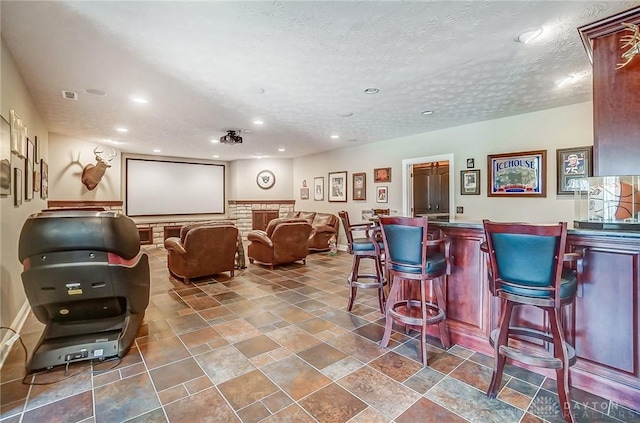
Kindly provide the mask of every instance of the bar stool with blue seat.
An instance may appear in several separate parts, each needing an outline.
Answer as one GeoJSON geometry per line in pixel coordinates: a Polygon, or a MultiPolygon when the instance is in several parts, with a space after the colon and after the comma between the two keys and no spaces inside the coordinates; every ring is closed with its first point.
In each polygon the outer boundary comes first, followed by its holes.
{"type": "Polygon", "coordinates": [[[383,247],[382,242],[376,235],[380,231],[373,223],[351,224],[347,211],[340,211],[338,214],[342,222],[345,232],[347,240],[348,251],[353,257],[353,263],[351,272],[348,278],[348,282],[350,286],[350,295],[347,310],[351,311],[356,295],[358,288],[374,288],[378,290],[378,297],[380,312],[384,314],[384,287],[386,284],[384,277],[382,266],[383,247]],[[373,264],[375,273],[361,273],[360,270],[361,259],[365,258],[373,260],[373,264]]]}
{"type": "Polygon", "coordinates": [[[566,260],[576,262],[578,271],[581,267],[581,256],[576,253],[565,253],[567,230],[566,222],[550,225],[537,225],[521,223],[500,223],[483,220],[490,266],[490,289],[493,295],[501,299],[502,306],[499,327],[491,332],[490,341],[494,349],[494,368],[491,382],[487,395],[492,398],[496,397],[500,387],[503,371],[507,358],[527,365],[555,369],[558,393],[562,416],[568,422],[574,422],[570,399],[569,367],[576,362],[576,352],[565,340],[563,329],[561,308],[572,303],[575,299],[578,285],[577,272],[563,265],[566,260]],[[515,306],[534,306],[547,313],[550,331],[526,326],[524,319],[517,319],[517,325],[511,325],[513,311],[515,306]],[[540,344],[539,340],[553,348],[549,351],[540,344]]]}
{"type": "Polygon", "coordinates": [[[421,357],[423,365],[427,366],[427,350],[426,343],[427,327],[436,323],[439,327],[440,340],[445,349],[451,347],[446,325],[446,300],[444,296],[446,284],[451,268],[450,246],[448,240],[442,238],[433,240],[429,239],[428,229],[428,221],[426,217],[380,217],[380,223],[385,251],[385,268],[390,288],[386,306],[386,324],[381,346],[386,347],[389,342],[394,322],[402,324],[406,327],[420,327],[421,337],[421,357]],[[416,300],[418,290],[414,286],[416,281],[419,285],[419,298],[416,300]],[[427,292],[435,292],[435,297],[427,296],[427,292]]]}

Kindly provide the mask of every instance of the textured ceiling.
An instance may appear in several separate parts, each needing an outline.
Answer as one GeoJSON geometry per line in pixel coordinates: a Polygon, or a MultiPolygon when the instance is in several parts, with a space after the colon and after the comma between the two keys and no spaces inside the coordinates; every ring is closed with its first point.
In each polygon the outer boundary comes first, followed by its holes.
{"type": "Polygon", "coordinates": [[[116,1],[45,2],[1,1],[1,31],[34,100],[51,131],[99,143],[114,139],[122,151],[149,154],[158,147],[162,155],[210,159],[218,153],[221,160],[248,159],[262,154],[271,157],[297,157],[344,146],[367,143],[590,100],[591,96],[591,67],[576,28],[640,4],[636,1],[528,1],[330,2],[326,1],[274,2],[186,2],[116,1]],[[221,137],[227,129],[245,129],[243,145],[214,145],[209,140],[221,137]],[[522,31],[538,25],[545,29],[541,37],[527,45],[513,41],[522,31]],[[576,76],[573,83],[557,88],[553,82],[570,74],[576,76]],[[78,101],[63,100],[61,90],[77,91],[78,101]],[[148,104],[135,104],[129,99],[136,94],[148,98],[148,104]],[[103,97],[87,94],[85,89],[96,89],[108,93],[103,97]],[[379,88],[379,94],[364,94],[365,88],[379,88]],[[124,135],[115,131],[120,125],[130,130],[124,135]],[[434,110],[430,116],[421,115],[423,110],[434,110]],[[259,118],[265,125],[252,124],[259,118]]]}

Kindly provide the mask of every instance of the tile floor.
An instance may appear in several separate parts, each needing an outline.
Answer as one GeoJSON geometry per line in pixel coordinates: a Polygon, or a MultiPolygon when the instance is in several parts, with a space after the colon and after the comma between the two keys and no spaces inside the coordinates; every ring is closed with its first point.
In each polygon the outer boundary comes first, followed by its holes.
{"type": "MultiPolygon", "coordinates": [[[[0,374],[0,419],[1,423],[34,422],[188,422],[348,422],[357,423],[400,422],[560,422],[554,381],[513,366],[508,368],[498,399],[489,400],[484,393],[490,380],[492,359],[456,345],[445,352],[435,338],[429,345],[429,368],[421,367],[416,334],[395,333],[387,350],[377,346],[384,328],[373,291],[360,290],[352,314],[345,311],[348,294],[345,280],[352,258],[343,252],[332,258],[325,253],[310,254],[306,265],[293,264],[271,271],[252,264],[233,278],[223,276],[199,280],[188,286],[168,276],[164,249],[147,248],[152,270],[151,299],[140,334],[131,350],[113,370],[114,362],[74,364],[66,376],[63,367],[27,379],[32,385],[23,384],[24,354],[16,342],[0,374]]],[[[575,413],[579,422],[640,422],[640,413],[574,388],[575,413]]],[[[30,316],[21,334],[30,352],[35,344],[43,325],[30,316]]]]}

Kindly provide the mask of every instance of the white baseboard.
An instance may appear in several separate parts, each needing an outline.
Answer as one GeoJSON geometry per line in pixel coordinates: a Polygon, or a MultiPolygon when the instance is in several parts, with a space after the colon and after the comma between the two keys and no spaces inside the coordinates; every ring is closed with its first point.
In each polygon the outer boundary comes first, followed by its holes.
{"type": "MultiPolygon", "coordinates": [[[[28,301],[26,299],[10,327],[20,334],[20,332],[28,316],[31,309],[28,301]]],[[[1,341],[2,342],[0,352],[0,368],[4,365],[4,361],[8,355],[12,345],[7,345],[7,343],[12,336],[14,336],[13,332],[7,330],[1,341]]]]}

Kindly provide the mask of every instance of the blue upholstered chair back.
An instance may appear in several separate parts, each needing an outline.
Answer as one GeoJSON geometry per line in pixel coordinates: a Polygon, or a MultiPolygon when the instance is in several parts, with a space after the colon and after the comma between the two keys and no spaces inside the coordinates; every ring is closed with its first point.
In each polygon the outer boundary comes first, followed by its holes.
{"type": "Polygon", "coordinates": [[[387,254],[388,259],[396,263],[420,266],[425,257],[424,257],[422,245],[423,235],[423,227],[406,226],[393,224],[389,224],[383,226],[385,232],[387,245],[388,249],[387,254]]]}
{"type": "MultiPolygon", "coordinates": [[[[493,294],[502,296],[506,294],[530,298],[545,299],[556,305],[575,296],[577,285],[577,276],[576,271],[563,267],[563,260],[565,251],[567,226],[565,221],[555,225],[537,225],[521,223],[502,223],[485,220],[484,225],[489,252],[490,264],[490,277],[494,286],[493,294]]],[[[522,298],[522,302],[527,302],[526,298],[522,298]]]]}
{"type": "Polygon", "coordinates": [[[522,234],[494,233],[492,237],[499,277],[506,281],[527,286],[548,287],[552,285],[556,269],[556,258],[559,237],[522,234]]]}

